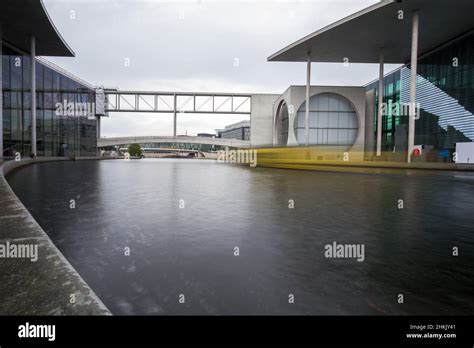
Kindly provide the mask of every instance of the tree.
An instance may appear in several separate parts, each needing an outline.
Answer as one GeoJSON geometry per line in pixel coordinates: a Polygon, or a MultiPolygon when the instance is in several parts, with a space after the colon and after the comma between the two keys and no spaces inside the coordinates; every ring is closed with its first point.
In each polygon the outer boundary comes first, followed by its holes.
{"type": "Polygon", "coordinates": [[[143,152],[141,146],[138,144],[132,144],[128,146],[128,151],[131,157],[132,156],[141,157],[143,152]]]}

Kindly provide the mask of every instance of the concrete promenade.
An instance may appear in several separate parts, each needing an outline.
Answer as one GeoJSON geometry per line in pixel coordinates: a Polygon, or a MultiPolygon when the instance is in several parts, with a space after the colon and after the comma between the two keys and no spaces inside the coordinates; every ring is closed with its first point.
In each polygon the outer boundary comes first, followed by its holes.
{"type": "MultiPolygon", "coordinates": [[[[289,169],[312,170],[347,172],[366,172],[371,169],[377,170],[378,169],[424,170],[447,171],[474,171],[474,164],[437,163],[419,162],[414,161],[410,164],[403,162],[362,161],[352,160],[350,156],[346,162],[341,159],[328,160],[326,159],[319,159],[321,152],[314,148],[291,147],[285,148],[256,148],[258,162],[256,166],[289,169]]],[[[331,154],[334,158],[336,155],[331,154]]]]}
{"type": "Polygon", "coordinates": [[[4,251],[0,258],[0,315],[111,315],[109,311],[93,291],[66,259],[20,201],[10,187],[5,178],[14,169],[36,163],[69,160],[64,158],[42,158],[34,160],[11,161],[0,164],[0,251],[4,251]],[[18,246],[37,246],[37,261],[33,263],[32,258],[21,258],[13,256],[13,249],[18,246]],[[4,253],[8,249],[9,255],[4,253]]]}

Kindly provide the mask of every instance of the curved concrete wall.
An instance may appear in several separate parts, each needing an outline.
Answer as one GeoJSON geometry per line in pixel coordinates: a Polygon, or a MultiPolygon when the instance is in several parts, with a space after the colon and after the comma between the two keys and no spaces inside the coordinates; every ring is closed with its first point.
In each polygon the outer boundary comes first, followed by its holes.
{"type": "MultiPolygon", "coordinates": [[[[364,87],[349,87],[327,86],[310,86],[310,97],[323,93],[333,93],[345,97],[352,105],[357,115],[359,128],[357,137],[353,145],[349,151],[353,160],[363,160],[363,156],[365,140],[365,96],[366,92],[364,87]]],[[[294,130],[294,125],[298,110],[305,101],[306,86],[291,86],[274,102],[277,107],[281,101],[285,101],[289,108],[289,130],[287,146],[299,146],[294,130]]],[[[331,152],[337,150],[337,147],[326,146],[324,149],[331,152]]],[[[275,124],[277,115],[275,111],[273,118],[275,124]]],[[[274,137],[276,140],[276,130],[274,126],[274,137]]]]}
{"type": "Polygon", "coordinates": [[[11,189],[4,176],[20,167],[36,163],[65,160],[61,158],[50,159],[43,158],[34,160],[11,161],[0,165],[0,244],[33,245],[38,245],[38,260],[34,262],[27,258],[0,258],[0,315],[110,315],[111,313],[88,285],[66,259],[31,215],[11,189]],[[71,303],[72,294],[75,298],[75,303],[71,303]]]}
{"type": "Polygon", "coordinates": [[[251,113],[250,118],[251,126],[250,130],[251,134],[251,146],[254,147],[271,146],[273,143],[273,130],[274,125],[273,121],[274,105],[275,100],[280,96],[277,94],[253,94],[251,100],[251,113]]]}

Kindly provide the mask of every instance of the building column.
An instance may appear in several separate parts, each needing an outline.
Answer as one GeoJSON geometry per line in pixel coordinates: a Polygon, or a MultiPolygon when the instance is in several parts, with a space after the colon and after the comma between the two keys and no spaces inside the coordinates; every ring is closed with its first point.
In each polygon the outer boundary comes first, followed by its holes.
{"type": "Polygon", "coordinates": [[[36,72],[35,59],[36,55],[35,48],[35,38],[33,35],[31,38],[31,48],[30,52],[31,68],[30,70],[31,74],[31,152],[34,157],[37,153],[37,146],[36,141],[37,143],[36,130],[36,72]]]}
{"type": "Polygon", "coordinates": [[[305,119],[305,142],[306,146],[309,146],[309,114],[310,96],[311,74],[311,61],[310,52],[308,52],[307,61],[307,66],[306,97],[305,119]]]}
{"type": "Polygon", "coordinates": [[[2,67],[3,58],[2,57],[3,52],[2,49],[2,28],[0,24],[0,163],[3,159],[3,151],[4,153],[3,144],[3,92],[2,88],[3,84],[2,67]]]}
{"type": "Polygon", "coordinates": [[[101,137],[101,117],[98,115],[96,116],[97,120],[97,135],[98,141],[101,137]]]}
{"type": "Polygon", "coordinates": [[[101,137],[101,117],[98,115],[96,115],[96,126],[97,144],[97,149],[96,156],[99,157],[100,157],[100,150],[98,144],[101,137]]]}
{"type": "Polygon", "coordinates": [[[177,96],[178,95],[174,94],[174,99],[173,116],[173,136],[176,137],[177,135],[177,96]]]}
{"type": "Polygon", "coordinates": [[[414,148],[415,134],[415,119],[417,114],[416,101],[416,86],[417,72],[418,50],[419,19],[419,13],[414,11],[412,19],[412,34],[411,57],[411,64],[410,91],[410,103],[409,108],[410,112],[408,126],[408,146],[407,163],[411,163],[411,156],[414,148]]]}
{"type": "Polygon", "coordinates": [[[384,57],[383,53],[380,53],[379,60],[379,70],[378,93],[378,101],[377,124],[377,132],[376,136],[377,140],[376,156],[381,156],[382,142],[382,132],[383,112],[383,108],[384,86],[384,57]]]}

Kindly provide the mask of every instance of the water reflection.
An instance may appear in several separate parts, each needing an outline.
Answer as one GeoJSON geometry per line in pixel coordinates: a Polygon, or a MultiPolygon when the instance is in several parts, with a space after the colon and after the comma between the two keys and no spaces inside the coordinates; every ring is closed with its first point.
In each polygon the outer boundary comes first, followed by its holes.
{"type": "Polygon", "coordinates": [[[385,174],[316,172],[240,167],[201,160],[151,160],[129,161],[108,161],[60,162],[34,165],[16,172],[9,180],[15,191],[60,249],[114,314],[470,314],[474,311],[472,300],[474,252],[473,222],[474,202],[474,175],[467,173],[384,171],[385,174]],[[334,241],[341,243],[361,243],[365,245],[365,263],[348,259],[325,259],[324,246],[334,241]],[[452,245],[460,247],[460,257],[451,256],[452,245]],[[405,304],[397,304],[397,296],[404,293],[405,304]],[[295,304],[288,303],[288,294],[295,294],[295,304]],[[179,294],[185,294],[185,304],[178,303],[179,294]],[[398,209],[397,201],[403,199],[405,209],[398,209]],[[70,209],[69,201],[76,200],[76,209],[70,209]],[[234,247],[239,247],[240,255],[234,256],[234,247]],[[123,255],[126,247],[130,248],[130,256],[123,255]],[[294,209],[289,209],[289,200],[294,200],[294,209]]]}

